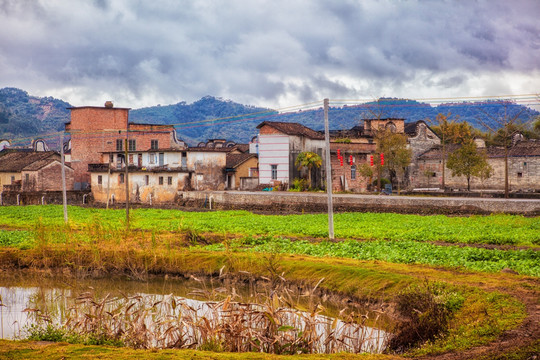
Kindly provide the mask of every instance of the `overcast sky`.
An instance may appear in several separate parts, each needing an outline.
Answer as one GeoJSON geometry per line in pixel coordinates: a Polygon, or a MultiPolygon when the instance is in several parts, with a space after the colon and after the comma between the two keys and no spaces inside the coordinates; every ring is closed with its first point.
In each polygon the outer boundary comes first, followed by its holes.
{"type": "Polygon", "coordinates": [[[103,105],[105,100],[113,100],[116,106],[136,108],[183,101],[192,102],[207,94],[246,104],[277,108],[324,99],[368,99],[382,96],[415,98],[454,97],[540,93],[540,0],[435,1],[257,0],[190,1],[142,0],[0,0],[0,87],[17,87],[37,96],[53,96],[67,101],[76,106],[103,105]]]}

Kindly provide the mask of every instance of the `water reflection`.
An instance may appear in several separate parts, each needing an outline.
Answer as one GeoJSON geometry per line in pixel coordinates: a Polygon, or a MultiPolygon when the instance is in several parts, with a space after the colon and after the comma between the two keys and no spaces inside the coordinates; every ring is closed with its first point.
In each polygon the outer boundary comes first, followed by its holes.
{"type": "Polygon", "coordinates": [[[26,336],[24,328],[40,319],[50,319],[53,323],[68,327],[82,334],[105,329],[111,334],[132,333],[126,345],[145,348],[168,348],[172,347],[201,348],[210,341],[228,342],[228,351],[258,351],[273,352],[277,338],[285,344],[296,344],[301,351],[326,352],[344,351],[359,352],[381,352],[388,337],[384,331],[358,325],[351,321],[343,321],[327,316],[340,310],[329,306],[325,313],[322,306],[314,306],[313,298],[298,296],[293,300],[291,295],[280,297],[250,285],[240,287],[236,285],[223,287],[221,282],[203,282],[191,280],[157,278],[146,283],[119,279],[84,280],[17,277],[0,282],[0,298],[4,306],[0,306],[1,338],[11,339],[26,336]],[[310,311],[304,313],[289,306],[293,301],[297,307],[310,311]]]}

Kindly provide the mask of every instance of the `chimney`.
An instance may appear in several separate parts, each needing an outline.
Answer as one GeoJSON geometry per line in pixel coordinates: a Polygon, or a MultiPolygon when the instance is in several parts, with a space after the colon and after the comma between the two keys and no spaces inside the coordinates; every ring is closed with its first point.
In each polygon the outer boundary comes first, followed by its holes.
{"type": "Polygon", "coordinates": [[[104,106],[106,107],[104,108],[113,108],[113,104],[112,101],[106,101],[104,106]]]}

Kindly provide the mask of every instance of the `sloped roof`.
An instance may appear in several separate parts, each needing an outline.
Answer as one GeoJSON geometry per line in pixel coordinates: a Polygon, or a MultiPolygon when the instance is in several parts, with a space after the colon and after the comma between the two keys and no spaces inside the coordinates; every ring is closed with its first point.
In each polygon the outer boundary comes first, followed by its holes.
{"type": "Polygon", "coordinates": [[[266,125],[270,126],[283,133],[288,135],[303,136],[316,140],[323,140],[325,136],[320,133],[303,125],[298,123],[278,122],[264,121],[256,127],[259,129],[266,125]]]}
{"type": "Polygon", "coordinates": [[[23,170],[38,170],[52,161],[60,159],[60,155],[56,152],[52,151],[40,152],[19,151],[6,149],[0,152],[0,172],[19,172],[23,170]]]}
{"type": "Polygon", "coordinates": [[[234,168],[240,165],[249,159],[253,157],[257,157],[257,155],[253,153],[242,153],[240,154],[227,154],[226,161],[226,168],[234,168]]]}
{"type": "Polygon", "coordinates": [[[413,137],[417,135],[417,133],[418,125],[421,123],[425,124],[428,129],[431,130],[438,138],[438,136],[424,120],[417,120],[419,121],[409,123],[405,123],[404,129],[405,135],[406,133],[409,137],[413,137]]]}
{"type": "Polygon", "coordinates": [[[237,150],[243,153],[245,153],[249,152],[249,144],[236,144],[235,146],[237,150]]]}

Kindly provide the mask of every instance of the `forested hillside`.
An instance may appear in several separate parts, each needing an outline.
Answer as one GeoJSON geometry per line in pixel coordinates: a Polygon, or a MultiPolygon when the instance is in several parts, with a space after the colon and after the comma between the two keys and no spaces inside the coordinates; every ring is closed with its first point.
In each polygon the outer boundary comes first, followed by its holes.
{"type": "Polygon", "coordinates": [[[69,121],[69,110],[66,108],[71,105],[64,101],[50,97],[35,97],[22,90],[14,88],[4,88],[0,90],[0,139],[7,139],[11,141],[13,145],[24,145],[30,142],[31,138],[57,132],[63,130],[65,122],[69,121]]]}
{"type": "MultiPolygon", "coordinates": [[[[201,141],[219,138],[246,143],[257,134],[256,126],[265,120],[276,121],[297,122],[316,130],[322,130],[324,126],[322,104],[319,109],[286,113],[282,113],[259,107],[239,104],[229,100],[207,96],[190,104],[182,102],[172,105],[150,107],[132,110],[130,114],[130,121],[141,123],[170,124],[175,125],[180,138],[193,145],[201,141]]],[[[385,98],[377,101],[351,106],[331,107],[329,111],[330,129],[347,129],[360,124],[362,119],[378,117],[390,117],[403,118],[408,122],[435,118],[438,113],[451,114],[459,117],[460,121],[465,121],[482,130],[482,121],[495,128],[500,127],[493,119],[513,116],[518,114],[521,121],[526,122],[538,116],[539,112],[515,103],[498,101],[491,101],[479,103],[458,103],[440,104],[435,106],[413,100],[385,98]]],[[[69,121],[69,103],[50,97],[42,98],[31,96],[25,91],[13,88],[0,89],[0,139],[9,139],[15,146],[30,142],[32,138],[43,136],[62,130],[65,122],[69,121]]]]}

